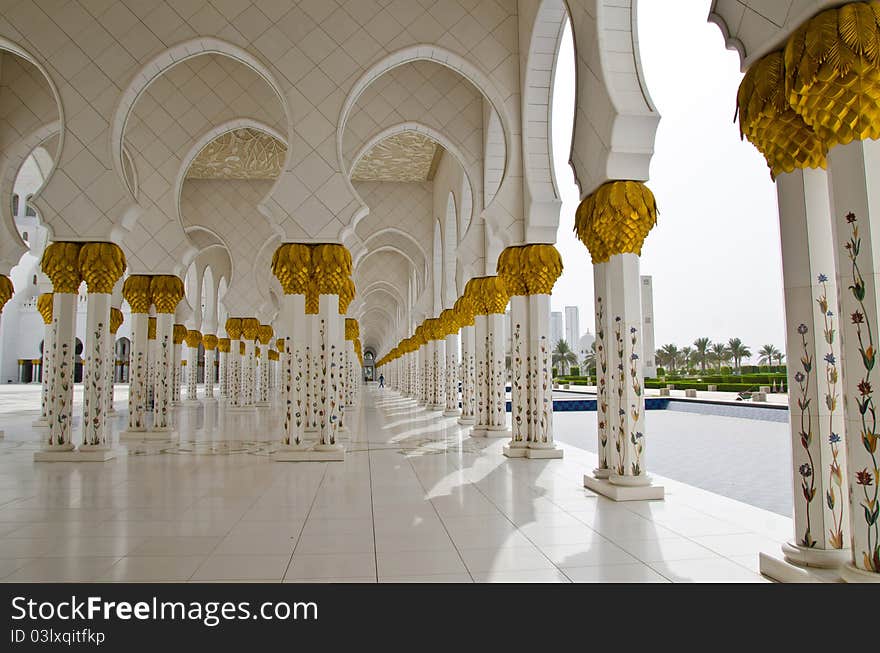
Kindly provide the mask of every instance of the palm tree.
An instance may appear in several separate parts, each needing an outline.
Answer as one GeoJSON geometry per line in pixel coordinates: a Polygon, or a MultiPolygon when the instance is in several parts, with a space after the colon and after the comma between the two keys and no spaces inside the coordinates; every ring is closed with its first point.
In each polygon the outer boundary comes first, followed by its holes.
{"type": "Polygon", "coordinates": [[[561,372],[565,373],[572,364],[577,364],[577,356],[570,348],[568,344],[565,340],[560,340],[556,345],[556,346],[552,353],[552,361],[554,366],[558,366],[561,372]]]}
{"type": "Polygon", "coordinates": [[[596,364],[596,358],[595,341],[591,345],[590,351],[586,352],[581,362],[582,368],[582,374],[586,372],[585,376],[590,376],[590,371],[596,364]]]}
{"type": "Polygon", "coordinates": [[[675,372],[680,353],[677,346],[673,344],[666,344],[657,351],[657,358],[668,368],[670,372],[675,372]]]}
{"type": "Polygon", "coordinates": [[[680,350],[681,359],[683,367],[686,372],[690,369],[691,363],[693,362],[695,353],[693,348],[689,346],[685,346],[680,350]]]}
{"type": "Polygon", "coordinates": [[[766,344],[758,351],[759,359],[759,364],[771,366],[773,365],[773,360],[780,355],[780,351],[772,344],[766,344]]]}
{"type": "Polygon", "coordinates": [[[706,366],[709,359],[709,355],[708,353],[711,346],[711,342],[709,338],[705,337],[701,337],[696,339],[693,344],[695,350],[693,359],[695,363],[699,363],[701,367],[701,372],[706,373],[706,366]]]}
{"type": "Polygon", "coordinates": [[[777,365],[781,366],[785,357],[785,354],[781,352],[778,352],[775,357],[777,361],[777,365]]]}
{"type": "Polygon", "coordinates": [[[738,374],[740,372],[742,360],[751,356],[751,350],[738,338],[731,338],[728,342],[728,347],[730,355],[733,359],[735,369],[738,374]]]}
{"type": "Polygon", "coordinates": [[[726,362],[730,357],[730,352],[727,345],[720,343],[713,343],[709,351],[709,355],[712,360],[716,361],[717,365],[717,369],[720,374],[722,363],[726,362]]]}

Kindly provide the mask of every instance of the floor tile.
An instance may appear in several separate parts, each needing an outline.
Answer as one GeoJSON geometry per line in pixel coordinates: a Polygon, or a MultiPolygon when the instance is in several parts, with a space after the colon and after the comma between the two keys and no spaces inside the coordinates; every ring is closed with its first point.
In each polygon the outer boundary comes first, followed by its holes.
{"type": "Polygon", "coordinates": [[[198,567],[193,575],[191,580],[246,580],[281,579],[290,560],[290,556],[284,555],[211,555],[198,567]]]}

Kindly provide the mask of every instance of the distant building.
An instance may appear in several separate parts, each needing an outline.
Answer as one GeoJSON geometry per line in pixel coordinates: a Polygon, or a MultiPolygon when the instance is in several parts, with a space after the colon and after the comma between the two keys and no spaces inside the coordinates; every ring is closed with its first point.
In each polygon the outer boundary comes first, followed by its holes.
{"type": "Polygon", "coordinates": [[[579,308],[576,306],[565,306],[565,338],[571,349],[576,351],[580,339],[579,314],[579,308]]]}
{"type": "MultiPolygon", "coordinates": [[[[593,343],[596,341],[594,336],[588,329],[585,334],[580,337],[576,351],[578,358],[581,362],[589,355],[593,353],[593,343]]],[[[586,369],[582,369],[582,374],[586,374],[586,369]]]]}
{"type": "Polygon", "coordinates": [[[550,316],[550,341],[551,348],[555,348],[558,342],[564,338],[563,329],[563,314],[558,311],[553,311],[550,316]]]}
{"type": "Polygon", "coordinates": [[[657,374],[657,367],[655,354],[656,350],[653,317],[653,282],[651,276],[641,276],[641,298],[642,312],[643,334],[642,342],[643,348],[643,370],[645,378],[656,378],[657,374]]]}

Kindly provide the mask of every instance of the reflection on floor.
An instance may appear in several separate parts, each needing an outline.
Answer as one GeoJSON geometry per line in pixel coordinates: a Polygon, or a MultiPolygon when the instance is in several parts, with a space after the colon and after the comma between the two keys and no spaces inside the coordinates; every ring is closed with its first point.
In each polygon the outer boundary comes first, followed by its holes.
{"type": "MultiPolygon", "coordinates": [[[[98,581],[435,582],[534,581],[571,582],[758,582],[758,551],[778,552],[790,533],[792,520],[664,478],[666,502],[615,504],[581,488],[581,476],[595,465],[595,455],[566,444],[564,460],[508,460],[501,455],[502,440],[470,439],[456,421],[425,410],[391,392],[366,388],[351,423],[352,434],[345,463],[276,463],[269,459],[278,425],[266,408],[251,415],[228,415],[215,404],[175,409],[180,441],[128,446],[128,454],[107,463],[33,463],[39,433],[30,427],[40,390],[34,387],[32,402],[0,393],[0,428],[7,432],[0,446],[0,577],[6,581],[98,581]]],[[[126,414],[121,409],[113,429],[123,428],[126,414]]],[[[124,392],[119,392],[116,407],[124,407],[124,392]]]]}

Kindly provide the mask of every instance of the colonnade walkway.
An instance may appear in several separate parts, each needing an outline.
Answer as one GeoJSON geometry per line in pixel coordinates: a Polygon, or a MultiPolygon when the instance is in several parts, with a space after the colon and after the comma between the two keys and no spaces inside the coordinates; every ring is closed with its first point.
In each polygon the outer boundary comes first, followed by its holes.
{"type": "MultiPolygon", "coordinates": [[[[178,441],[121,445],[129,452],[105,463],[34,463],[32,454],[42,443],[19,393],[0,394],[0,420],[7,435],[0,442],[0,579],[7,581],[201,581],[466,582],[497,581],[619,582],[763,581],[757,571],[759,551],[775,553],[790,536],[792,520],[667,479],[658,479],[667,490],[665,502],[612,502],[581,487],[582,477],[596,466],[596,455],[566,444],[564,458],[549,460],[508,459],[501,452],[506,439],[470,438],[454,417],[445,418],[390,390],[366,386],[353,413],[345,462],[274,463],[268,454],[276,447],[277,410],[229,415],[216,401],[174,408],[178,441]]],[[[114,439],[126,425],[124,385],[117,394],[114,439]]]]}

